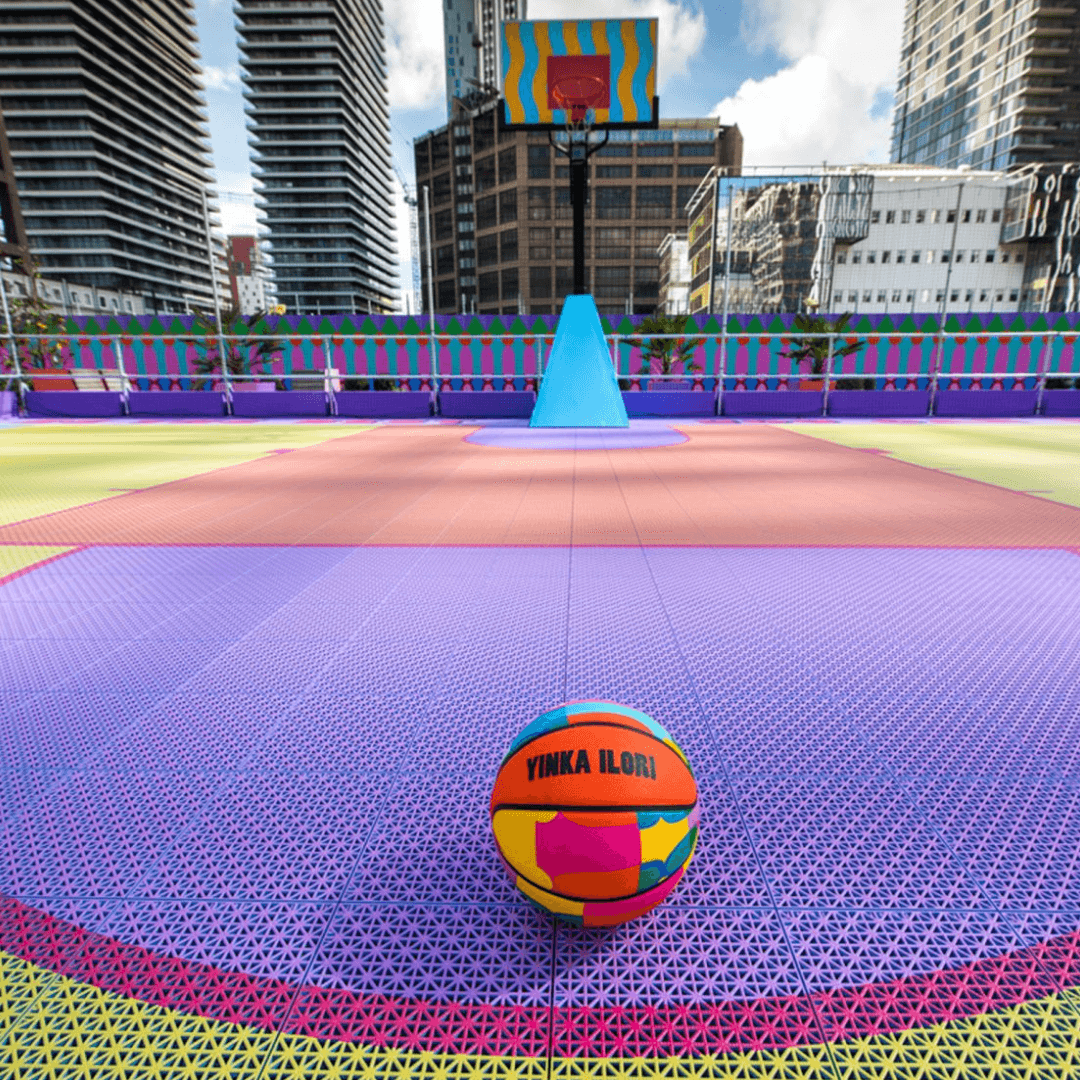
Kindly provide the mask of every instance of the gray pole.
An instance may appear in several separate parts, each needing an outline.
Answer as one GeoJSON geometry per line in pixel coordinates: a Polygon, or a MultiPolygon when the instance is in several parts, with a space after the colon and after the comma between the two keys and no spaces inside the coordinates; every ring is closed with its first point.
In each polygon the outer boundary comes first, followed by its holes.
{"type": "Polygon", "coordinates": [[[438,414],[438,366],[433,283],[432,225],[428,185],[423,185],[424,213],[426,240],[427,287],[429,314],[429,336],[430,362],[432,381],[433,401],[436,414],[438,414]]]}
{"type": "MultiPolygon", "coordinates": [[[[719,386],[717,407],[719,415],[722,410],[722,400],[724,389],[724,380],[726,373],[727,327],[729,312],[730,270],[731,264],[731,241],[733,218],[733,190],[731,186],[729,177],[729,190],[725,260],[725,272],[724,295],[721,324],[721,357],[719,386]]],[[[714,220],[718,215],[718,205],[719,183],[718,179],[717,188],[717,204],[714,220]]],[[[713,249],[715,250],[715,219],[713,249]]]]}
{"type": "Polygon", "coordinates": [[[964,185],[962,179],[958,185],[957,201],[955,209],[950,253],[942,302],[939,314],[939,329],[935,363],[931,365],[930,411],[931,415],[934,410],[938,385],[943,358],[946,315],[955,249],[964,185]]]}
{"type": "Polygon", "coordinates": [[[231,403],[231,386],[228,370],[228,353],[223,331],[215,261],[214,259],[210,224],[205,187],[200,185],[199,189],[206,233],[207,252],[210,269],[215,316],[217,327],[223,383],[225,388],[226,398],[231,403]]]}

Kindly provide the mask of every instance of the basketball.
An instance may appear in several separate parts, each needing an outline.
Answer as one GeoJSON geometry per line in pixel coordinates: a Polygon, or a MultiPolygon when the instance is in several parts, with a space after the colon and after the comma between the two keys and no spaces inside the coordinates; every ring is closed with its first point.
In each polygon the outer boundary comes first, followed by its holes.
{"type": "Polygon", "coordinates": [[[518,889],[535,905],[565,921],[590,927],[618,925],[644,914],[665,899],[680,881],[696,846],[699,816],[696,784],[687,758],[666,730],[646,714],[623,705],[594,701],[571,703],[541,715],[516,738],[502,761],[491,796],[490,813],[498,850],[518,889]]]}

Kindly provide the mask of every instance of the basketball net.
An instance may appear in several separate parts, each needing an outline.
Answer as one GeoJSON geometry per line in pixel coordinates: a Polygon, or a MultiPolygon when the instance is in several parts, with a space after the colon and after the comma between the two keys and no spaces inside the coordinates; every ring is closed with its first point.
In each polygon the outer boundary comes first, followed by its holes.
{"type": "Polygon", "coordinates": [[[596,76],[587,74],[566,75],[557,81],[551,88],[551,97],[564,112],[566,119],[565,125],[568,137],[572,143],[574,133],[584,133],[586,143],[590,129],[595,122],[596,106],[604,100],[607,90],[604,80],[596,76]]]}

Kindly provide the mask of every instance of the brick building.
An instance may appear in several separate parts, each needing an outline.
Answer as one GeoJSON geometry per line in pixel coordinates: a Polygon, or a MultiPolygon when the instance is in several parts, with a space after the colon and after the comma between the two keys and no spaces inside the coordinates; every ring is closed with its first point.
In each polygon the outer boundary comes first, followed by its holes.
{"type": "MultiPolygon", "coordinates": [[[[555,314],[572,286],[572,226],[568,166],[544,133],[504,130],[499,104],[493,101],[414,141],[417,188],[423,215],[423,188],[428,187],[433,236],[434,301],[437,312],[555,314]]],[[[736,172],[741,165],[742,138],[738,128],[707,119],[661,121],[658,130],[611,131],[609,143],[591,158],[586,226],[586,280],[601,312],[653,312],[659,300],[659,247],[668,234],[686,230],[685,205],[710,169],[719,165],[736,172]]],[[[425,298],[427,294],[427,257],[423,257],[425,298]]]]}

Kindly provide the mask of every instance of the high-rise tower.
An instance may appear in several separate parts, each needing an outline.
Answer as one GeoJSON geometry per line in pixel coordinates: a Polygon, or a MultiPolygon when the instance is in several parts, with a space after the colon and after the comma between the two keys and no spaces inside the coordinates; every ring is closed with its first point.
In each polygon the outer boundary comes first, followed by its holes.
{"type": "Polygon", "coordinates": [[[499,59],[501,22],[527,18],[527,0],[443,0],[447,107],[448,117],[453,115],[455,99],[474,105],[486,98],[497,95],[500,82],[499,59]]]}
{"type": "Polygon", "coordinates": [[[257,195],[269,230],[279,299],[291,310],[314,312],[390,311],[396,306],[397,281],[388,97],[381,0],[235,0],[257,195]]]}
{"type": "Polygon", "coordinates": [[[44,277],[82,286],[139,295],[149,310],[182,311],[192,305],[213,306],[204,202],[209,175],[209,142],[192,0],[0,0],[0,64],[5,68],[0,95],[30,249],[44,277]]]}
{"type": "Polygon", "coordinates": [[[1077,7],[1066,0],[907,0],[894,115],[891,160],[895,162],[998,169],[1021,163],[1074,161],[1080,158],[1080,19],[1077,7]]]}

